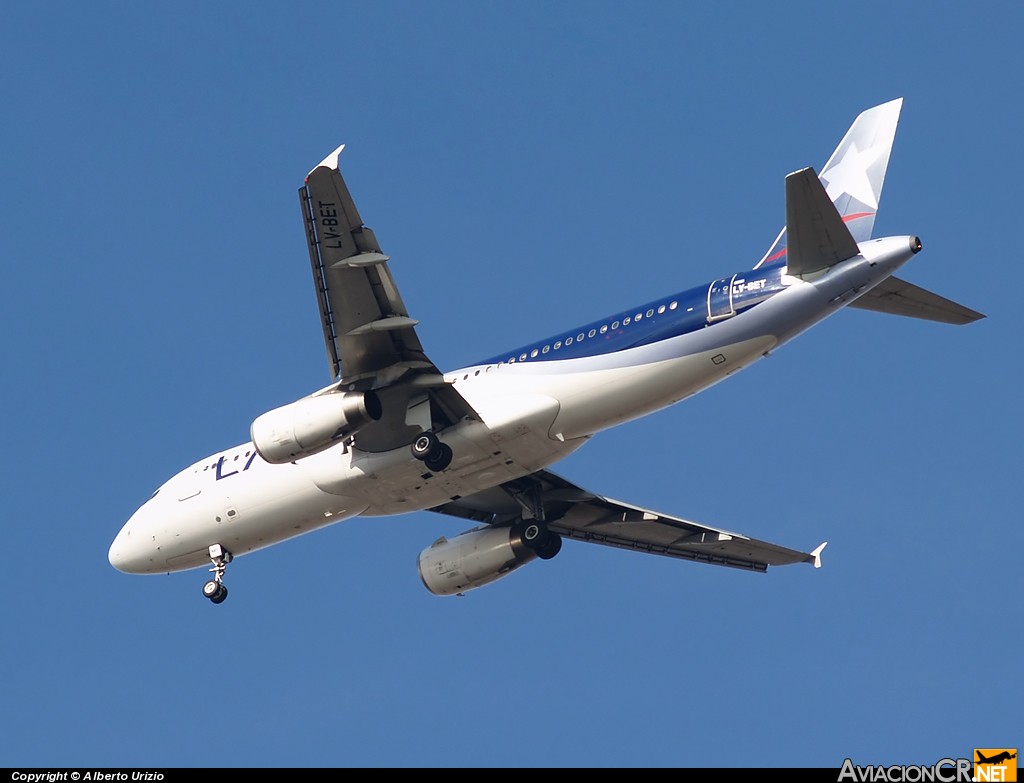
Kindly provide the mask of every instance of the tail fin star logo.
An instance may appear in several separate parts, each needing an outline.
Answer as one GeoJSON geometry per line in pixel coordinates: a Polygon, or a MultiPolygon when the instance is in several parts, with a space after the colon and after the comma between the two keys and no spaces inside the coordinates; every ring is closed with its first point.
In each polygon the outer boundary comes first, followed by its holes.
{"type": "Polygon", "coordinates": [[[842,159],[834,163],[828,168],[822,171],[821,176],[827,183],[827,194],[834,200],[846,193],[873,210],[877,210],[880,187],[871,179],[870,168],[885,150],[870,147],[862,151],[858,149],[856,144],[852,142],[843,154],[842,159]]]}
{"type": "Polygon", "coordinates": [[[977,782],[994,783],[1015,783],[1017,779],[1017,749],[996,749],[984,748],[974,750],[975,758],[975,767],[973,780],[977,782]]]}

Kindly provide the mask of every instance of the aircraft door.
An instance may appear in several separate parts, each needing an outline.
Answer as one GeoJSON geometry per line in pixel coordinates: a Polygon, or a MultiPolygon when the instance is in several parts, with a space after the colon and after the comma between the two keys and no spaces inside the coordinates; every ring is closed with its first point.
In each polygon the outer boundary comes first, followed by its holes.
{"type": "Polygon", "coordinates": [[[737,275],[732,275],[731,277],[723,278],[710,284],[708,291],[708,321],[711,322],[730,317],[735,314],[732,297],[732,284],[737,275]]]}

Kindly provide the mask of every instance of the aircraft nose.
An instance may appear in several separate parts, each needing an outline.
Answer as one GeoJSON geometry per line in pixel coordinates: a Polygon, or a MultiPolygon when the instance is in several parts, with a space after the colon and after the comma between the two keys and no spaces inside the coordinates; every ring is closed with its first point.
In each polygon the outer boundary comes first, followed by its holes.
{"type": "Polygon", "coordinates": [[[108,560],[113,567],[118,570],[126,573],[130,573],[130,559],[127,553],[126,529],[122,528],[110,546],[108,553],[108,560]]]}
{"type": "Polygon", "coordinates": [[[124,525],[115,538],[108,551],[108,560],[114,568],[124,573],[145,573],[149,564],[149,559],[143,549],[141,540],[133,541],[132,535],[134,518],[124,525]]]}

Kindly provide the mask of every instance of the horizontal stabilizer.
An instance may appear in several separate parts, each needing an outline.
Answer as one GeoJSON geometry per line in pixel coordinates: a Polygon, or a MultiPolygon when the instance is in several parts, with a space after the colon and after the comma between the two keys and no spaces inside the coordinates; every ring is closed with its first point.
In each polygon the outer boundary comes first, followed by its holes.
{"type": "Polygon", "coordinates": [[[813,168],[809,167],[786,176],[786,229],[788,237],[787,270],[790,275],[802,276],[823,270],[859,254],[859,248],[819,179],[813,168]]]}
{"type": "Polygon", "coordinates": [[[962,325],[973,322],[985,317],[983,314],[895,277],[889,277],[870,291],[851,303],[850,307],[958,325],[962,325]]]}

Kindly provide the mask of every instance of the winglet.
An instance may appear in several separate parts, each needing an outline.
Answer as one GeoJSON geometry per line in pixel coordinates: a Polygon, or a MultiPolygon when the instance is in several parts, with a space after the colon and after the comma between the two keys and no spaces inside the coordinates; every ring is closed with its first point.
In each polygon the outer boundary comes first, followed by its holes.
{"type": "Polygon", "coordinates": [[[813,557],[813,565],[815,569],[819,569],[821,566],[821,553],[827,545],[827,541],[821,544],[809,554],[812,559],[813,557]]]}
{"type": "Polygon", "coordinates": [[[306,178],[307,182],[309,178],[317,168],[324,167],[335,170],[338,170],[338,160],[340,155],[346,144],[341,144],[331,153],[326,157],[315,167],[307,174],[306,178]]]}

